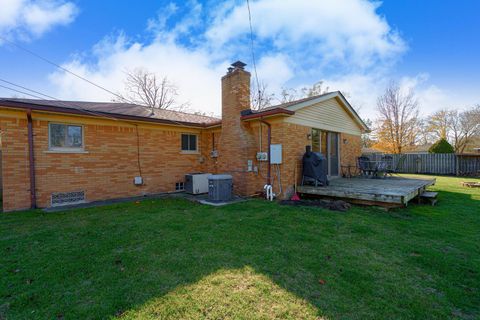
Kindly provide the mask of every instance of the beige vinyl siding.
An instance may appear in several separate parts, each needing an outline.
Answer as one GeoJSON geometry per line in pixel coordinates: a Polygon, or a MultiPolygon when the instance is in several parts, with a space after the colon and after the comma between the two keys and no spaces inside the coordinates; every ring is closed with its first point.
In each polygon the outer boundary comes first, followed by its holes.
{"type": "Polygon", "coordinates": [[[294,115],[285,119],[286,122],[309,127],[321,129],[329,131],[346,133],[354,135],[361,135],[361,129],[352,117],[347,112],[343,106],[334,98],[306,107],[296,110],[294,115]]]}

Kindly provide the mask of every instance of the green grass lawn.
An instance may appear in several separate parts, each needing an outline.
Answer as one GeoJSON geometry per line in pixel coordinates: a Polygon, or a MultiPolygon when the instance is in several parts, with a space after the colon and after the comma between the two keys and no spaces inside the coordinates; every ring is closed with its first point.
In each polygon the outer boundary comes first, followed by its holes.
{"type": "Polygon", "coordinates": [[[152,200],[56,213],[33,211],[0,215],[0,319],[101,319],[110,318],[133,319],[226,319],[279,318],[300,319],[480,319],[480,190],[461,187],[459,182],[467,179],[439,177],[433,189],[439,191],[438,206],[413,205],[408,208],[385,212],[377,208],[355,207],[344,214],[317,208],[288,207],[257,200],[216,208],[192,203],[181,199],[152,200]]]}

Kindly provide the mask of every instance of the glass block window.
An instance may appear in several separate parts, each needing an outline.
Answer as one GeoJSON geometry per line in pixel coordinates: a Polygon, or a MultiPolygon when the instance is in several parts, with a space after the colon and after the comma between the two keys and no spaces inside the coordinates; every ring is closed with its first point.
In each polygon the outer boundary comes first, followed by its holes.
{"type": "Polygon", "coordinates": [[[85,202],[85,192],[83,191],[76,191],[76,192],[54,193],[52,193],[51,198],[51,205],[54,206],[58,206],[76,204],[85,202]]]}
{"type": "Polygon", "coordinates": [[[76,150],[83,149],[83,127],[78,125],[73,125],[61,124],[49,123],[49,148],[52,150],[59,149],[76,150]]]}

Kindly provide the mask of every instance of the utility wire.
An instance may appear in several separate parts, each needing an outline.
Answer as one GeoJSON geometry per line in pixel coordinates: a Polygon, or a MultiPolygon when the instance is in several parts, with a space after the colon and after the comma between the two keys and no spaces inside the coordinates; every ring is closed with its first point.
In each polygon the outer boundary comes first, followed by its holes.
{"type": "Polygon", "coordinates": [[[18,90],[10,87],[5,86],[0,84],[0,87],[16,92],[22,94],[29,96],[34,97],[38,99],[44,99],[38,96],[27,93],[23,91],[18,90]]]}
{"type": "Polygon", "coordinates": [[[53,97],[42,93],[28,88],[21,85],[16,84],[7,80],[0,78],[0,82],[1,81],[14,86],[17,87],[21,88],[40,95],[46,97],[50,99],[57,100],[59,100],[53,97]]]}
{"type": "Polygon", "coordinates": [[[247,0],[247,6],[249,19],[250,35],[251,52],[255,76],[257,88],[258,91],[259,105],[261,104],[261,91],[258,76],[256,64],[255,52],[254,47],[254,35],[253,30],[251,13],[250,2],[251,1],[247,0]]]}
{"type": "Polygon", "coordinates": [[[125,98],[114,92],[102,86],[97,84],[90,80],[73,72],[66,68],[30,50],[0,35],[0,39],[20,49],[41,60],[56,67],[57,68],[78,78],[92,85],[113,95],[122,100],[126,100],[125,98]]]}
{"type": "MultiPolygon", "coordinates": [[[[95,116],[100,117],[111,120],[122,122],[131,125],[131,123],[114,117],[115,116],[110,116],[103,113],[89,110],[79,105],[75,105],[75,102],[69,100],[68,104],[64,101],[54,97],[26,87],[1,78],[0,77],[0,81],[19,88],[35,93],[35,95],[33,95],[23,91],[19,91],[18,89],[13,89],[8,87],[2,86],[1,87],[23,94],[39,99],[44,100],[44,97],[51,99],[68,108],[74,109],[88,113],[95,116]],[[36,96],[37,94],[43,96],[43,97],[36,96]]],[[[177,121],[169,120],[173,123],[181,126],[185,125],[177,121]]]]}
{"type": "Polygon", "coordinates": [[[30,94],[26,92],[15,89],[2,86],[1,87],[27,95],[39,99],[44,100],[44,97],[54,100],[65,107],[75,109],[96,116],[105,118],[110,120],[119,121],[117,118],[105,115],[105,114],[92,111],[84,108],[73,103],[66,104],[65,102],[59,99],[54,97],[26,87],[21,85],[16,84],[7,80],[0,78],[0,81],[16,87],[25,90],[35,93],[35,95],[30,94]],[[43,96],[43,97],[36,96],[37,94],[43,96]]]}
{"type": "MultiPolygon", "coordinates": [[[[44,57],[4,37],[0,35],[0,39],[20,49],[41,60],[56,67],[61,70],[70,74],[92,85],[113,95],[123,101],[136,105],[138,105],[137,103],[126,98],[116,93],[97,84],[92,81],[85,78],[75,73],[44,57]]],[[[183,124],[177,121],[169,120],[173,123],[178,125],[183,126],[183,124]]],[[[88,112],[86,109],[80,108],[82,111],[88,112]]],[[[53,100],[62,101],[57,99],[53,100]]],[[[34,92],[33,90],[27,90],[34,92]]],[[[105,117],[105,115],[99,115],[105,117]]],[[[43,99],[42,97],[38,99],[43,99]]],[[[45,96],[47,95],[41,94],[45,96]]],[[[257,80],[258,83],[258,77],[257,80]]]]}

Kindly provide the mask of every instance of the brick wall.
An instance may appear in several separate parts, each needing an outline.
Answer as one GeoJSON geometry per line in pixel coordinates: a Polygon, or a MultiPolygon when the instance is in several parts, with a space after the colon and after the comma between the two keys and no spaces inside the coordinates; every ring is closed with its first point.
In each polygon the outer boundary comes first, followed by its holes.
{"type": "MultiPolygon", "coordinates": [[[[68,116],[40,113],[34,113],[33,118],[37,188],[37,206],[49,207],[51,194],[57,192],[86,191],[87,201],[101,200],[175,191],[175,183],[183,180],[186,173],[197,171],[232,174],[234,181],[234,192],[241,195],[251,195],[262,191],[267,181],[268,162],[258,162],[255,157],[258,151],[268,152],[267,126],[256,120],[249,122],[241,120],[241,112],[250,107],[250,73],[237,67],[222,78],[222,127],[198,129],[138,123],[138,130],[141,174],[138,166],[137,147],[137,130],[135,124],[89,117],[68,116]],[[84,125],[85,153],[53,153],[48,151],[48,125],[49,121],[84,125]],[[196,133],[199,137],[199,152],[195,154],[185,154],[181,152],[181,132],[196,133]],[[145,185],[135,186],[133,182],[134,177],[142,175],[145,185]],[[247,171],[247,161],[252,159],[253,165],[259,170],[247,171]],[[218,150],[218,157],[214,158],[209,154],[213,150],[218,150]]],[[[25,113],[0,110],[0,127],[2,134],[4,210],[8,211],[28,208],[30,204],[27,122],[25,113]]],[[[284,122],[282,117],[265,119],[272,125],[271,144],[283,144],[283,162],[280,166],[272,165],[271,175],[274,191],[281,198],[291,197],[297,169],[297,183],[300,183],[302,170],[301,161],[306,146],[312,143],[306,136],[312,131],[310,127],[284,122]],[[278,171],[280,171],[282,190],[280,195],[278,171]]],[[[341,165],[353,165],[361,152],[361,137],[342,133],[340,137],[341,165]]]]}
{"type": "Polygon", "coordinates": [[[5,211],[15,210],[29,208],[30,204],[30,190],[29,167],[29,157],[26,114],[15,114],[10,118],[0,118],[0,128],[2,135],[2,171],[3,193],[3,207],[5,211]]]}
{"type": "MultiPolygon", "coordinates": [[[[56,192],[85,191],[87,201],[93,201],[175,191],[175,183],[184,180],[185,173],[206,170],[206,147],[203,143],[201,130],[161,127],[138,124],[140,147],[140,164],[144,185],[135,187],[133,180],[135,176],[140,176],[137,154],[137,136],[135,126],[123,122],[107,121],[96,122],[86,118],[72,117],[62,117],[61,122],[80,124],[84,125],[84,135],[85,153],[51,153],[48,149],[48,120],[34,120],[40,116],[34,114],[33,119],[36,173],[37,207],[50,207],[51,193],[56,192]],[[181,132],[199,133],[199,154],[182,154],[181,149],[181,132]]],[[[0,118],[0,124],[2,132],[4,207],[5,211],[24,209],[30,206],[28,147],[26,119],[16,119],[0,118]]],[[[53,122],[59,122],[53,118],[53,122]]]]}
{"type": "Polygon", "coordinates": [[[340,150],[341,166],[356,166],[356,159],[363,153],[361,152],[362,146],[361,137],[359,136],[342,133],[340,137],[340,150]]]}
{"type": "MultiPolygon", "coordinates": [[[[256,152],[261,151],[268,152],[267,126],[257,121],[241,123],[239,113],[233,112],[229,116],[227,110],[227,119],[224,132],[219,128],[201,130],[139,124],[138,129],[140,144],[140,163],[145,185],[137,186],[133,185],[133,178],[140,175],[137,156],[136,129],[134,125],[106,120],[94,120],[86,118],[64,116],[59,119],[45,115],[33,114],[37,193],[37,206],[48,208],[52,192],[86,191],[87,201],[93,201],[175,191],[175,183],[183,180],[186,173],[200,171],[215,173],[231,173],[234,177],[235,192],[242,195],[250,195],[262,191],[267,179],[268,163],[256,161],[256,152]],[[85,149],[86,153],[52,153],[48,151],[48,121],[80,124],[84,125],[85,149]],[[195,154],[181,154],[180,136],[182,132],[198,133],[199,137],[199,152],[195,154]],[[252,160],[258,172],[247,172],[247,160],[252,160]],[[211,157],[210,152],[215,149],[219,151],[219,158],[211,157]],[[236,126],[242,130],[230,130],[236,126]],[[236,113],[238,120],[234,120],[236,113]]],[[[3,205],[5,211],[25,209],[30,205],[28,146],[26,114],[18,112],[15,117],[0,117],[0,128],[2,133],[3,205]]],[[[284,122],[280,119],[266,119],[272,125],[272,144],[283,144],[283,163],[279,166],[283,192],[279,197],[286,198],[290,197],[293,191],[295,166],[297,169],[297,184],[301,181],[301,161],[306,146],[312,142],[306,138],[312,128],[284,122]]],[[[359,136],[340,134],[341,165],[355,165],[356,158],[361,154],[361,140],[359,136]]],[[[276,167],[272,165],[272,179],[274,190],[278,195],[280,191],[276,167]]]]}
{"type": "MultiPolygon", "coordinates": [[[[282,195],[280,192],[276,165],[272,165],[272,181],[274,192],[278,194],[280,198],[290,198],[294,191],[295,177],[295,170],[297,178],[297,184],[301,184],[302,166],[302,158],[305,152],[305,146],[311,145],[311,140],[308,139],[308,134],[311,133],[311,128],[309,127],[284,122],[280,120],[266,120],[271,122],[272,130],[272,144],[282,144],[282,164],[279,165],[282,190],[282,195]]],[[[247,175],[248,189],[249,195],[263,190],[267,175],[268,162],[260,162],[256,161],[255,156],[257,151],[268,151],[267,144],[267,127],[257,122],[252,122],[251,125],[253,127],[254,143],[249,149],[248,159],[254,159],[254,165],[259,166],[259,173],[255,174],[247,175]],[[260,148],[259,138],[260,134],[259,127],[262,127],[262,147],[260,148]]],[[[340,154],[340,161],[342,166],[347,165],[355,166],[356,158],[361,155],[361,140],[360,136],[341,133],[339,138],[340,154]]]]}

